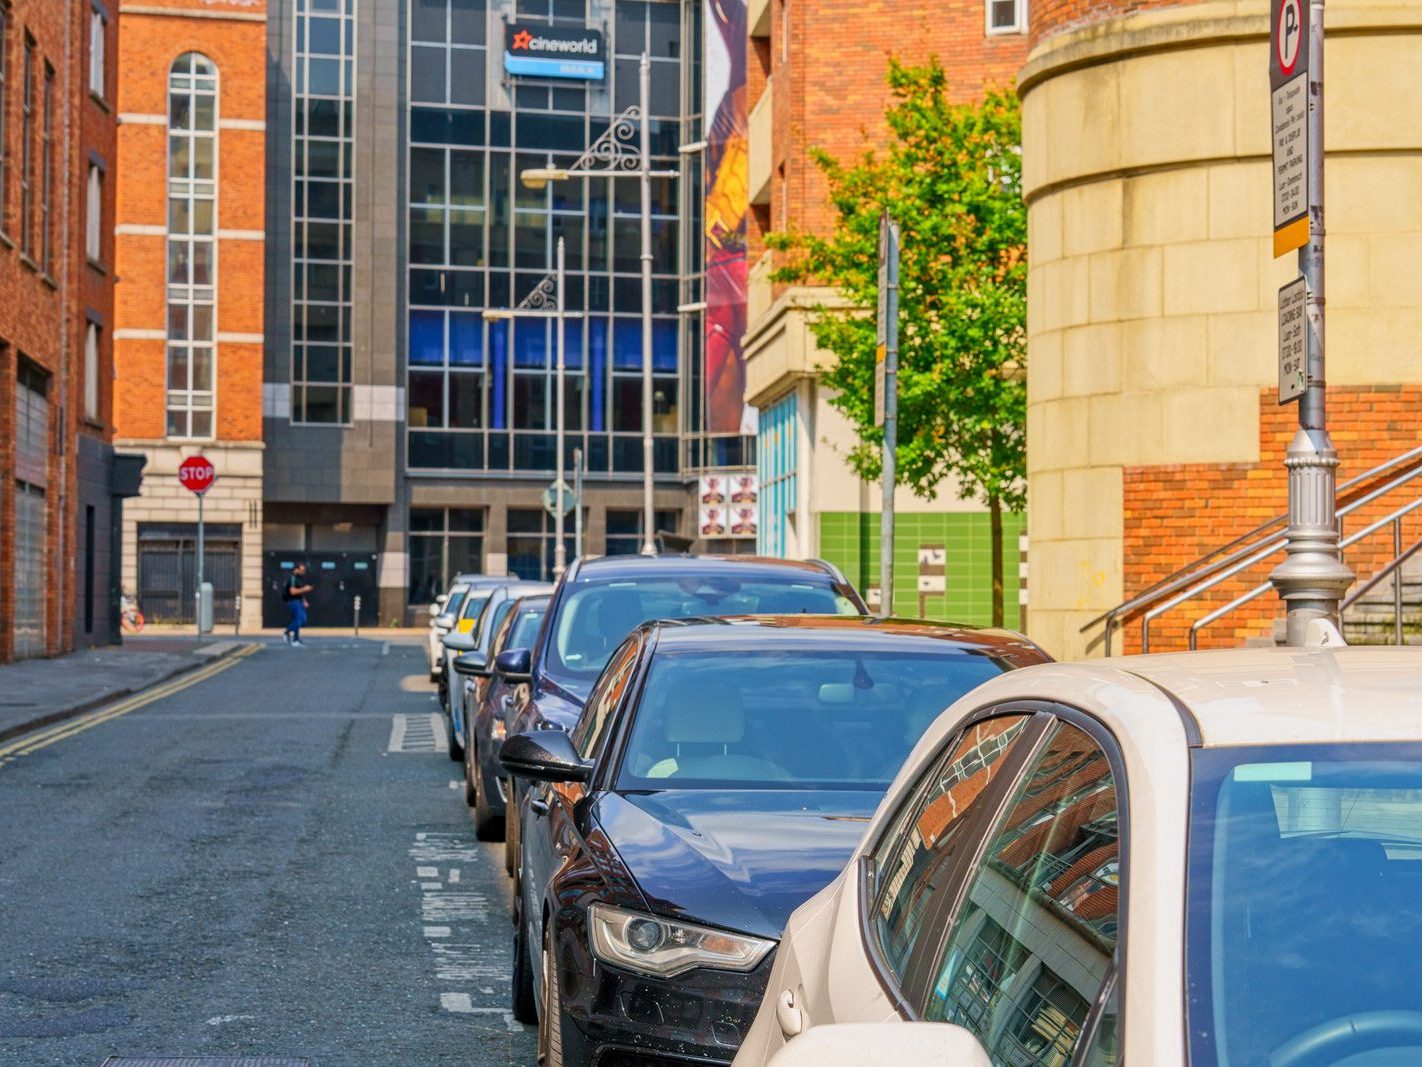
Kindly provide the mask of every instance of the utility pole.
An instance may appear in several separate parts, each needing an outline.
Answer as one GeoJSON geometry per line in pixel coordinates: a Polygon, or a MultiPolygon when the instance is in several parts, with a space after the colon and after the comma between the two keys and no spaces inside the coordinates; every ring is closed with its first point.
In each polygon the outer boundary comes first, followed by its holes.
{"type": "Polygon", "coordinates": [[[880,221],[878,304],[875,393],[876,422],[883,426],[881,531],[880,546],[880,614],[886,618],[893,614],[894,551],[895,521],[894,501],[896,482],[899,242],[899,226],[885,210],[880,221]]]}
{"type": "Polygon", "coordinates": [[[565,389],[565,324],[564,313],[566,300],[565,271],[565,239],[560,236],[557,241],[555,275],[557,299],[554,327],[557,332],[556,343],[555,427],[556,447],[554,504],[555,536],[553,575],[556,581],[564,573],[567,563],[564,535],[565,525],[564,498],[565,389]]]}
{"type": "Polygon", "coordinates": [[[650,60],[648,53],[644,52],[640,56],[639,77],[640,136],[639,161],[641,228],[641,282],[643,422],[643,543],[640,554],[651,556],[656,554],[654,539],[654,469],[652,342],[652,272],[651,227],[651,172],[649,148],[650,60]]]}
{"type": "Polygon", "coordinates": [[[1287,606],[1287,644],[1303,646],[1310,623],[1319,619],[1339,624],[1340,601],[1355,577],[1341,559],[1336,509],[1338,455],[1327,430],[1325,356],[1324,161],[1324,0],[1271,0],[1271,105],[1275,194],[1275,256],[1297,248],[1300,279],[1280,291],[1280,403],[1299,400],[1298,428],[1285,457],[1289,488],[1286,558],[1269,576],[1287,606]],[[1300,296],[1305,306],[1301,339],[1294,320],[1300,296]],[[1303,354],[1297,352],[1297,340],[1303,340],[1303,354]]]}

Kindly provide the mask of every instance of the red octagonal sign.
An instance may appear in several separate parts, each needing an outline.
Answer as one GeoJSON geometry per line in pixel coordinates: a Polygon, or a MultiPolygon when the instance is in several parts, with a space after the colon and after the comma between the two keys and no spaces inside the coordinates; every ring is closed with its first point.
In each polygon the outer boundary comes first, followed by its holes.
{"type": "Polygon", "coordinates": [[[215,481],[216,472],[212,463],[203,456],[193,456],[184,460],[178,470],[178,477],[183,487],[199,495],[205,493],[215,481]]]}

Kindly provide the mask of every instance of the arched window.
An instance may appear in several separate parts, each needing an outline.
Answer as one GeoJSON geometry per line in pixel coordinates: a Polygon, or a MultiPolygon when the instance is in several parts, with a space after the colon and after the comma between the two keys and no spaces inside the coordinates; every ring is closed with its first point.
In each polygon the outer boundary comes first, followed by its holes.
{"type": "Polygon", "coordinates": [[[198,53],[185,53],[174,62],[169,75],[168,137],[167,340],[167,436],[177,438],[211,438],[214,429],[215,371],[216,216],[218,77],[213,61],[198,53]]]}

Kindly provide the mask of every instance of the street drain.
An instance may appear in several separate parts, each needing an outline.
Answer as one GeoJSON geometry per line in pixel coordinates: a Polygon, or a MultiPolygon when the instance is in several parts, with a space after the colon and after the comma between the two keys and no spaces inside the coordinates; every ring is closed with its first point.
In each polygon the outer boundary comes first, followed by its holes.
{"type": "Polygon", "coordinates": [[[431,714],[398,714],[393,716],[391,732],[386,751],[393,753],[427,753],[447,751],[448,745],[443,722],[443,715],[431,714]]]}
{"type": "Polygon", "coordinates": [[[100,1067],[309,1067],[309,1059],[302,1057],[164,1057],[150,1058],[110,1057],[100,1067]]]}

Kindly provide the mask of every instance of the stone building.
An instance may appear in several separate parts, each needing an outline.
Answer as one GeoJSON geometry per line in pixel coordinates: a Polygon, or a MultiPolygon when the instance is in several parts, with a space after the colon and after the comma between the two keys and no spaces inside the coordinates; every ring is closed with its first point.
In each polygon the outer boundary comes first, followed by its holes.
{"type": "Polygon", "coordinates": [[[190,622],[195,619],[197,502],[176,480],[183,458],[201,453],[215,465],[218,479],[205,498],[205,578],[214,584],[216,624],[250,628],[260,624],[263,483],[262,398],[265,239],[266,13],[261,0],[181,0],[161,6],[124,6],[119,13],[124,59],[118,77],[117,295],[115,345],[117,371],[116,428],[124,447],[148,457],[143,493],[126,508],[124,584],[150,622],[190,622]]]}
{"type": "MultiPolygon", "coordinates": [[[[1044,0],[1033,6],[1030,55],[1018,81],[1024,108],[1024,163],[1030,227],[1028,444],[1033,636],[1056,655],[1077,656],[1101,649],[1101,627],[1079,628],[1153,582],[1286,510],[1282,460],[1297,414],[1277,404],[1277,289],[1298,275],[1294,255],[1274,258],[1271,239],[1268,9],[1266,1],[1175,3],[1044,0]]],[[[1327,371],[1331,426],[1344,482],[1416,447],[1422,398],[1422,154],[1422,86],[1410,63],[1422,46],[1422,12],[1412,6],[1341,0],[1327,5],[1326,83],[1327,371]]],[[[1153,649],[1182,647],[1189,624],[1265,579],[1276,556],[1158,619],[1153,649]]],[[[1282,610],[1272,591],[1203,632],[1202,645],[1265,637],[1282,610]]],[[[1351,547],[1346,560],[1363,579],[1392,557],[1392,530],[1351,547]]],[[[1125,628],[1125,648],[1140,647],[1139,616],[1125,628]]],[[[1377,510],[1350,516],[1345,531],[1361,531],[1377,510]]],[[[1404,545],[1418,537],[1409,521],[1404,545]]]]}

